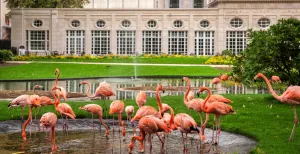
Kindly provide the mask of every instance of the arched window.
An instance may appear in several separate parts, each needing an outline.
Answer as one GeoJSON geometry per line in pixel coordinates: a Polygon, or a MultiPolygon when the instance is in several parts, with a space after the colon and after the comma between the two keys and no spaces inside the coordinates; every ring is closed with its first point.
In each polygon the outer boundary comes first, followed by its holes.
{"type": "Polygon", "coordinates": [[[73,20],[71,23],[72,27],[79,27],[80,25],[80,21],[78,20],[73,20]]]}
{"type": "Polygon", "coordinates": [[[38,20],[34,20],[33,25],[36,27],[41,27],[43,23],[41,20],[37,19],[38,20]]]}

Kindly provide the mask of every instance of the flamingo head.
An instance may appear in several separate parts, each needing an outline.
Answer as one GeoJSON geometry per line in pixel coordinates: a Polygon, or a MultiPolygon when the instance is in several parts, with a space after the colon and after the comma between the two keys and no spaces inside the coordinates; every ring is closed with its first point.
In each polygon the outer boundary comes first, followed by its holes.
{"type": "Polygon", "coordinates": [[[33,90],[37,89],[41,89],[44,90],[44,87],[40,85],[35,85],[33,89],[33,90]]]}
{"type": "Polygon", "coordinates": [[[136,138],[135,140],[134,136],[131,140],[131,141],[128,147],[129,149],[129,153],[131,154],[133,149],[136,138]]]}
{"type": "Polygon", "coordinates": [[[264,75],[262,73],[258,73],[254,78],[255,83],[256,81],[256,79],[264,75]]]}
{"type": "MultiPolygon", "coordinates": [[[[169,111],[170,107],[168,104],[163,103],[162,105],[163,109],[162,110],[162,114],[166,112],[169,111]]],[[[162,115],[162,116],[163,116],[164,115],[162,115]]]]}
{"type": "Polygon", "coordinates": [[[61,91],[61,88],[60,88],[56,86],[55,85],[52,89],[52,91],[57,89],[61,91]]]}
{"type": "Polygon", "coordinates": [[[162,85],[160,84],[158,84],[157,89],[158,90],[160,90],[164,93],[165,92],[162,85]]]}
{"type": "Polygon", "coordinates": [[[59,75],[60,73],[59,74],[59,69],[57,67],[55,70],[55,75],[59,75]]]}
{"type": "Polygon", "coordinates": [[[56,144],[55,143],[52,147],[52,152],[56,152],[57,148],[56,144]]]}
{"type": "Polygon", "coordinates": [[[184,81],[186,81],[190,78],[186,77],[183,77],[182,79],[182,83],[184,81]]]}
{"type": "Polygon", "coordinates": [[[198,91],[197,94],[198,98],[200,96],[200,92],[202,92],[208,89],[209,88],[201,86],[198,91]]]}
{"type": "Polygon", "coordinates": [[[79,87],[83,84],[88,84],[87,81],[82,81],[79,83],[79,87]]]}
{"type": "Polygon", "coordinates": [[[26,140],[26,133],[24,132],[22,132],[22,137],[25,142],[26,140]]]}
{"type": "Polygon", "coordinates": [[[49,126],[49,120],[48,122],[47,117],[43,116],[42,116],[40,120],[40,126],[50,127],[49,126]]]}

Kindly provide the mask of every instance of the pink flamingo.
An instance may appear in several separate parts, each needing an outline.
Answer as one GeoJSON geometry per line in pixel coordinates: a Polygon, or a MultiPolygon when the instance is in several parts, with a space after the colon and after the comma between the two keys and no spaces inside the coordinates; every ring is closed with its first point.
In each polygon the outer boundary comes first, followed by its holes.
{"type": "Polygon", "coordinates": [[[120,133],[120,128],[122,125],[122,132],[123,140],[125,140],[125,136],[126,132],[125,128],[124,123],[122,120],[122,114],[124,110],[124,102],[123,102],[120,100],[117,100],[113,101],[110,105],[110,109],[109,114],[118,114],[118,118],[120,127],[119,126],[119,131],[120,133]]]}
{"type": "Polygon", "coordinates": [[[26,102],[28,102],[29,110],[28,118],[25,122],[22,129],[22,137],[25,142],[26,140],[26,131],[25,133],[26,127],[28,124],[32,119],[32,108],[35,107],[40,106],[40,99],[38,95],[29,95],[28,101],[26,102]]]}
{"type": "Polygon", "coordinates": [[[212,84],[215,84],[216,85],[220,83],[221,81],[219,77],[216,77],[212,79],[212,84]]]}
{"type": "Polygon", "coordinates": [[[183,81],[186,81],[187,83],[188,88],[184,96],[184,104],[189,108],[187,109],[192,109],[199,113],[200,117],[200,121],[202,125],[203,122],[202,113],[202,109],[203,99],[195,98],[189,101],[188,102],[187,96],[190,91],[190,81],[188,77],[183,77],[183,81]]]}
{"type": "Polygon", "coordinates": [[[54,113],[50,112],[44,114],[43,115],[40,120],[40,126],[43,126],[47,128],[51,128],[52,144],[52,152],[55,152],[57,149],[57,147],[55,143],[55,130],[57,122],[57,117],[54,113]]]}
{"type": "Polygon", "coordinates": [[[131,118],[131,117],[134,112],[134,107],[130,105],[131,106],[127,106],[126,105],[125,110],[127,117],[127,123],[129,119],[130,122],[131,118]]]}
{"type": "Polygon", "coordinates": [[[60,98],[59,100],[60,96],[58,92],[58,97],[56,97],[54,92],[56,89],[60,89],[56,86],[52,88],[52,94],[55,100],[56,100],[55,109],[58,113],[59,112],[63,120],[63,116],[67,117],[66,118],[66,119],[63,125],[63,129],[67,131],[68,129],[68,117],[72,119],[75,119],[76,116],[71,107],[66,103],[60,103],[60,98]]]}
{"type": "Polygon", "coordinates": [[[274,82],[281,83],[281,81],[279,77],[277,76],[272,76],[271,78],[271,82],[274,82]]]}
{"type": "Polygon", "coordinates": [[[87,104],[87,105],[80,107],[79,106],[79,110],[84,110],[92,114],[92,125],[94,130],[94,121],[93,116],[94,114],[98,115],[99,120],[102,125],[104,125],[104,126],[106,129],[105,135],[103,136],[107,137],[109,133],[109,129],[107,125],[103,122],[102,116],[103,112],[102,107],[96,104],[87,104]]]}
{"type": "Polygon", "coordinates": [[[224,81],[228,80],[228,75],[227,74],[223,74],[223,76],[221,72],[220,75],[220,80],[224,81]]]}
{"type": "Polygon", "coordinates": [[[163,141],[159,136],[157,133],[162,131],[167,133],[171,133],[172,131],[172,130],[168,128],[166,124],[160,119],[152,115],[148,115],[141,118],[138,124],[138,126],[140,130],[141,136],[138,136],[134,135],[131,139],[131,141],[129,145],[129,153],[132,153],[135,141],[136,140],[140,141],[141,148],[140,146],[141,152],[144,152],[144,142],[146,134],[149,134],[148,139],[149,137],[150,147],[150,152],[152,151],[152,147],[151,134],[156,133],[162,144],[162,148],[164,143],[163,141]]]}
{"type": "Polygon", "coordinates": [[[297,122],[298,124],[298,119],[296,111],[296,106],[299,105],[300,105],[300,86],[289,86],[285,92],[282,95],[278,96],[273,89],[269,81],[266,76],[261,73],[258,73],[254,78],[254,80],[258,78],[263,78],[267,84],[270,92],[273,96],[275,98],[281,102],[283,103],[292,105],[294,110],[294,125],[290,136],[289,141],[293,141],[294,137],[294,133],[297,122]]]}
{"type": "MultiPolygon", "coordinates": [[[[90,85],[87,81],[84,81],[80,82],[79,86],[84,85],[82,84],[86,84],[88,86],[88,90],[87,88],[86,94],[87,94],[89,98],[101,97],[104,101],[104,104],[106,111],[108,111],[107,108],[108,108],[105,102],[105,98],[111,96],[115,96],[115,94],[112,90],[111,85],[105,81],[101,82],[97,88],[96,89],[94,94],[93,95],[89,94],[90,90],[90,85]]],[[[107,112],[106,113],[106,119],[107,117],[107,112]]]]}
{"type": "Polygon", "coordinates": [[[146,98],[147,96],[145,92],[141,91],[137,94],[136,98],[136,102],[138,106],[138,108],[139,108],[145,105],[146,103],[146,98]]]}
{"type": "Polygon", "coordinates": [[[21,95],[19,96],[14,99],[8,104],[8,108],[19,106],[22,108],[21,117],[22,122],[23,124],[24,118],[24,108],[27,104],[28,106],[29,95],[21,95]]]}
{"type": "MultiPolygon", "coordinates": [[[[58,68],[56,68],[55,71],[56,78],[55,85],[56,86],[60,89],[57,89],[55,92],[55,93],[58,97],[58,94],[62,97],[63,97],[65,103],[67,100],[67,91],[65,90],[66,89],[60,86],[58,86],[58,79],[60,75],[60,72],[58,68]]],[[[60,98],[60,97],[57,98],[61,99],[60,98]]]]}
{"type": "Polygon", "coordinates": [[[193,99],[194,99],[194,93],[195,92],[191,91],[188,93],[187,100],[189,101],[193,99]]]}
{"type": "MultiPolygon", "coordinates": [[[[222,102],[215,102],[207,103],[209,98],[210,98],[211,94],[211,92],[209,88],[205,87],[200,87],[199,91],[196,93],[198,94],[203,91],[206,90],[208,91],[208,94],[204,101],[202,109],[205,113],[210,113],[215,115],[217,123],[216,121],[216,128],[218,129],[217,133],[218,137],[218,141],[219,141],[220,131],[221,131],[220,126],[220,116],[222,115],[235,114],[235,113],[231,106],[222,102]]],[[[205,140],[204,130],[208,121],[209,117],[210,116],[206,116],[206,118],[205,123],[201,125],[202,133],[202,137],[201,135],[202,140],[205,140]]]]}

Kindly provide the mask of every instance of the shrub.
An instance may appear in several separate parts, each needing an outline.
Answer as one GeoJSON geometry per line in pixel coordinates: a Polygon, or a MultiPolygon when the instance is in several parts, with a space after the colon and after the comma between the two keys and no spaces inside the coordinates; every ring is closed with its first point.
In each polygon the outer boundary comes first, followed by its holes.
{"type": "Polygon", "coordinates": [[[231,50],[223,50],[221,54],[223,56],[233,56],[233,54],[231,50]]]}
{"type": "Polygon", "coordinates": [[[8,50],[0,50],[0,62],[2,63],[6,61],[11,60],[13,55],[12,51],[8,50]]]}
{"type": "Polygon", "coordinates": [[[233,64],[234,59],[235,59],[234,57],[224,56],[211,56],[206,62],[205,60],[205,64],[233,64]]]}

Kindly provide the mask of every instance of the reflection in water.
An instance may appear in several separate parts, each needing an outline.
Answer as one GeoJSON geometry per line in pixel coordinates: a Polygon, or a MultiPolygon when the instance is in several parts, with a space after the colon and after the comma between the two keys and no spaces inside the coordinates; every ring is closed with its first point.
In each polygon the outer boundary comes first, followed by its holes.
{"type": "MultiPolygon", "coordinates": [[[[105,80],[110,83],[117,96],[109,98],[112,100],[119,99],[134,99],[138,91],[120,90],[120,88],[153,86],[156,87],[159,82],[164,86],[186,86],[186,82],[182,82],[182,78],[141,78],[137,79],[119,78],[102,78],[100,79],[91,79],[87,80],[91,85],[91,93],[95,93],[96,89],[101,82],[105,80]]],[[[242,85],[237,85],[231,81],[227,81],[217,85],[214,85],[211,83],[212,79],[191,78],[191,87],[197,87],[204,86],[212,88],[212,93],[225,94],[261,94],[268,93],[267,89],[263,90],[255,89],[242,85]]],[[[32,90],[35,85],[38,84],[44,86],[45,90],[50,90],[56,81],[52,80],[50,81],[35,81],[13,82],[0,82],[0,90],[32,90]]],[[[59,85],[65,88],[69,92],[76,92],[85,93],[87,89],[87,86],[80,86],[79,88],[79,83],[84,80],[59,80],[59,85]]],[[[184,91],[168,91],[163,95],[182,95],[184,91]]],[[[155,97],[155,91],[146,91],[147,95],[151,97],[155,97]]]]}

